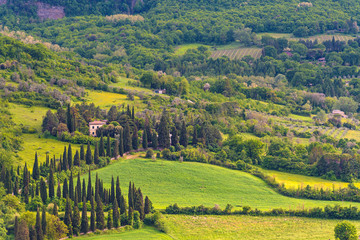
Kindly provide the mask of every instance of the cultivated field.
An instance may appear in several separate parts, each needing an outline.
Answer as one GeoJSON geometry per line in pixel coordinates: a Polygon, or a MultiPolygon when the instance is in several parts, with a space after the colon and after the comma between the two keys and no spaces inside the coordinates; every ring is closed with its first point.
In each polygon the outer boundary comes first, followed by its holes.
{"type": "Polygon", "coordinates": [[[291,41],[297,41],[301,39],[304,40],[310,40],[315,41],[313,40],[317,39],[319,43],[324,42],[322,41],[332,40],[333,36],[336,42],[337,40],[342,41],[348,42],[347,41],[355,38],[354,36],[342,34],[325,34],[312,36],[305,38],[297,38],[292,35],[292,34],[272,33],[261,33],[256,35],[261,39],[262,36],[267,35],[268,35],[274,38],[285,38],[291,41]]]}
{"type": "MultiPolygon", "coordinates": [[[[347,187],[349,183],[337,181],[332,181],[316,177],[313,177],[301,175],[282,172],[270,170],[263,170],[265,173],[275,178],[277,182],[282,183],[284,184],[286,188],[293,188],[297,189],[299,187],[304,189],[307,185],[320,189],[320,188],[333,190],[333,188],[337,189],[341,188],[345,188],[347,187]]],[[[360,187],[360,183],[355,183],[356,187],[360,187]]]]}
{"type": "Polygon", "coordinates": [[[211,57],[212,58],[216,59],[223,56],[226,56],[233,60],[234,59],[241,59],[244,57],[249,55],[250,56],[256,59],[261,57],[262,51],[262,49],[260,48],[237,48],[235,49],[213,50],[211,57]]]}
{"type": "MultiPolygon", "coordinates": [[[[228,239],[251,240],[315,240],[334,239],[334,227],[340,220],[330,220],[290,217],[263,217],[241,216],[196,216],[174,215],[166,215],[166,224],[169,229],[168,234],[175,239],[192,239],[196,240],[205,239],[228,239]]],[[[359,230],[360,227],[360,221],[351,221],[359,230]]]]}
{"type": "MultiPolygon", "coordinates": [[[[166,208],[168,205],[176,203],[180,206],[187,206],[202,205],[211,207],[217,204],[223,208],[229,203],[236,207],[248,205],[254,208],[267,209],[283,207],[284,208],[323,207],[327,205],[339,204],[345,206],[350,205],[360,207],[360,203],[318,201],[292,198],[286,197],[278,194],[265,184],[262,180],[244,172],[224,168],[207,164],[186,162],[181,163],[177,162],[158,160],[154,161],[145,159],[130,159],[126,160],[120,160],[104,168],[92,172],[93,183],[97,172],[104,183],[104,187],[110,188],[111,176],[120,176],[122,191],[126,194],[129,181],[135,182],[135,185],[140,186],[144,196],[147,194],[153,203],[155,208],[162,209],[166,208]]],[[[88,178],[85,174],[82,178],[88,178]]]]}
{"type": "Polygon", "coordinates": [[[182,44],[184,45],[180,45],[175,48],[175,54],[178,55],[183,55],[185,54],[187,50],[191,49],[195,49],[201,46],[207,47],[210,48],[210,46],[209,45],[197,44],[182,44]]]}

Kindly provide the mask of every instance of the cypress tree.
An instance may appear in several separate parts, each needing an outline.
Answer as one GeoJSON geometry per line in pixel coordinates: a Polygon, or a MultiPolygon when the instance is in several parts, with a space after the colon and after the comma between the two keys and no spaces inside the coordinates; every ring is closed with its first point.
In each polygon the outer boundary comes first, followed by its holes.
{"type": "Polygon", "coordinates": [[[42,240],[44,239],[43,232],[41,224],[41,220],[40,215],[39,208],[37,208],[36,221],[35,229],[37,234],[37,240],[42,240]]]}
{"type": "Polygon", "coordinates": [[[15,216],[14,231],[14,236],[16,240],[17,238],[16,239],[17,236],[17,232],[19,231],[19,227],[18,216],[15,216]]]}
{"type": "Polygon", "coordinates": [[[97,229],[103,230],[105,227],[105,221],[103,208],[103,204],[100,197],[98,196],[97,206],[96,211],[96,225],[97,229]]]}
{"type": "Polygon", "coordinates": [[[77,237],[80,233],[80,215],[79,211],[78,204],[77,200],[75,200],[73,209],[72,222],[73,232],[77,237]]]}
{"type": "Polygon", "coordinates": [[[51,199],[55,197],[55,188],[54,184],[55,184],[53,173],[53,171],[54,170],[50,169],[49,180],[48,178],[49,190],[49,198],[51,199]]]}
{"type": "Polygon", "coordinates": [[[74,166],[80,166],[80,161],[79,152],[77,149],[74,157],[74,166]]]}
{"type": "Polygon", "coordinates": [[[67,155],[68,161],[68,168],[71,169],[72,169],[73,164],[73,160],[72,149],[71,144],[69,144],[68,151],[68,157],[67,155]]]}
{"type": "Polygon", "coordinates": [[[124,152],[124,130],[122,129],[120,130],[120,134],[119,141],[120,139],[119,144],[119,153],[121,157],[123,156],[124,152]]]}
{"type": "Polygon", "coordinates": [[[129,117],[130,119],[132,116],[129,105],[127,105],[127,114],[129,117]]]}
{"type": "Polygon", "coordinates": [[[67,126],[70,133],[74,132],[73,125],[73,121],[71,113],[70,104],[68,104],[67,108],[67,112],[66,117],[67,121],[65,122],[67,122],[67,126]]]}
{"type": "Polygon", "coordinates": [[[87,215],[87,211],[86,198],[83,198],[83,206],[82,210],[81,227],[81,233],[82,233],[86,234],[89,230],[88,219],[87,215]]]}
{"type": "Polygon", "coordinates": [[[85,198],[86,199],[87,198],[86,191],[86,186],[85,179],[83,179],[82,188],[82,199],[85,198]]]}
{"type": "Polygon", "coordinates": [[[85,160],[85,155],[84,146],[85,145],[81,144],[80,149],[80,160],[85,160]]]}
{"type": "Polygon", "coordinates": [[[132,209],[133,205],[133,198],[132,185],[130,180],[129,184],[128,195],[128,200],[129,208],[131,207],[132,209]]]}
{"type": "Polygon", "coordinates": [[[24,220],[20,220],[19,223],[18,231],[16,233],[16,238],[14,239],[19,240],[30,240],[29,234],[29,230],[27,222],[24,220]]]}
{"type": "Polygon", "coordinates": [[[78,195],[78,200],[79,200],[83,199],[81,186],[80,171],[78,172],[77,183],[76,187],[78,195]]]}
{"type": "Polygon", "coordinates": [[[131,117],[134,121],[135,117],[135,114],[134,105],[132,108],[132,113],[131,117]]]}
{"type": "Polygon", "coordinates": [[[96,174],[95,185],[95,201],[98,202],[98,198],[99,198],[101,194],[100,193],[100,183],[97,172],[96,174]]]}
{"type": "Polygon", "coordinates": [[[115,194],[115,187],[114,178],[112,175],[111,186],[111,190],[110,199],[110,203],[114,204],[114,201],[116,197],[115,194]]]}
{"type": "Polygon", "coordinates": [[[170,146],[170,141],[169,124],[169,120],[167,111],[164,109],[160,120],[159,131],[158,135],[159,133],[158,141],[159,147],[164,148],[169,148],[170,146]]]}
{"type": "Polygon", "coordinates": [[[138,148],[138,130],[135,124],[134,129],[134,131],[132,137],[132,148],[135,150],[139,149],[138,148]]]}
{"type": "Polygon", "coordinates": [[[132,145],[131,140],[130,127],[128,122],[126,122],[124,130],[124,152],[128,152],[131,151],[132,145]]]}
{"type": "Polygon", "coordinates": [[[147,149],[148,147],[148,141],[147,132],[145,129],[143,132],[142,141],[142,145],[143,149],[147,149]]]}
{"type": "Polygon", "coordinates": [[[86,164],[90,165],[91,163],[92,165],[92,154],[90,146],[90,142],[88,142],[86,154],[86,164]]]}
{"type": "Polygon", "coordinates": [[[193,134],[192,138],[193,136],[192,143],[194,146],[197,145],[198,141],[197,128],[195,125],[193,130],[193,134]]]}
{"type": "Polygon", "coordinates": [[[46,184],[43,178],[41,178],[40,185],[40,192],[41,198],[44,204],[45,202],[46,204],[47,196],[47,189],[46,184]]]}
{"type": "Polygon", "coordinates": [[[107,157],[111,157],[111,146],[110,135],[108,134],[107,138],[107,142],[106,155],[107,157]]]}
{"type": "Polygon", "coordinates": [[[33,240],[38,240],[38,236],[36,230],[34,226],[30,226],[29,224],[29,236],[30,238],[28,239],[33,240]]]}
{"type": "Polygon", "coordinates": [[[96,229],[95,218],[95,214],[94,197],[92,197],[91,200],[91,209],[90,224],[90,228],[93,233],[96,229]]]}
{"type": "Polygon", "coordinates": [[[13,194],[16,196],[18,196],[19,190],[19,180],[17,176],[16,177],[15,184],[14,185],[13,194]]]}
{"type": "Polygon", "coordinates": [[[65,224],[68,228],[68,235],[70,238],[73,234],[72,223],[72,218],[71,214],[72,215],[70,199],[67,196],[66,203],[65,214],[64,218],[64,222],[65,224]]]}
{"type": "Polygon", "coordinates": [[[68,192],[68,187],[67,180],[65,177],[63,187],[63,198],[68,198],[69,193],[68,192]]]}
{"type": "Polygon", "coordinates": [[[72,200],[74,200],[74,190],[73,175],[71,170],[71,173],[69,181],[69,186],[68,190],[69,198],[72,200]]]}
{"type": "Polygon", "coordinates": [[[156,132],[154,131],[152,135],[152,145],[153,149],[157,149],[158,147],[158,137],[156,132]]]}
{"type": "Polygon", "coordinates": [[[113,220],[113,226],[116,228],[120,227],[119,226],[120,215],[119,210],[117,198],[116,199],[115,197],[114,202],[112,206],[113,220]]]}
{"type": "Polygon", "coordinates": [[[128,218],[127,223],[129,224],[127,225],[133,226],[133,219],[134,221],[133,216],[133,208],[131,207],[129,207],[128,218]]]}
{"type": "Polygon", "coordinates": [[[53,214],[54,216],[58,216],[58,207],[56,201],[54,204],[53,210],[53,214]]]}
{"type": "Polygon", "coordinates": [[[126,200],[125,200],[124,196],[121,195],[120,200],[120,206],[119,204],[120,212],[121,214],[126,213],[126,200]]]}
{"type": "Polygon", "coordinates": [[[112,216],[113,215],[112,210],[109,210],[108,212],[107,225],[107,229],[110,229],[108,230],[112,229],[113,225],[112,216]]]}
{"type": "Polygon", "coordinates": [[[99,152],[99,156],[104,157],[105,155],[105,148],[104,144],[103,135],[101,135],[100,141],[99,152]]]}
{"type": "Polygon", "coordinates": [[[44,207],[42,210],[42,219],[41,223],[43,235],[46,235],[47,234],[46,229],[47,225],[46,216],[46,212],[44,207]]]}
{"type": "Polygon", "coordinates": [[[145,214],[149,214],[150,213],[152,208],[152,204],[149,198],[147,197],[149,196],[146,196],[145,201],[144,212],[145,214]]]}
{"type": "Polygon", "coordinates": [[[115,139],[114,146],[113,155],[114,159],[118,159],[119,153],[119,143],[118,139],[115,139]]]}
{"type": "Polygon", "coordinates": [[[181,132],[180,137],[180,144],[185,147],[189,146],[188,145],[188,135],[185,121],[183,121],[182,124],[181,132]]]}
{"type": "Polygon", "coordinates": [[[34,163],[33,168],[32,176],[34,180],[38,180],[40,176],[40,173],[38,161],[38,156],[36,151],[35,155],[35,159],[34,163]]]}
{"type": "Polygon", "coordinates": [[[58,183],[57,192],[57,198],[59,198],[60,200],[61,196],[61,188],[60,183],[58,183]]]}
{"type": "Polygon", "coordinates": [[[144,202],[142,193],[140,188],[135,192],[136,198],[135,196],[134,210],[138,211],[140,214],[140,219],[143,220],[145,216],[144,209],[144,202]]]}
{"type": "Polygon", "coordinates": [[[94,164],[98,165],[100,161],[99,158],[99,154],[98,143],[95,143],[94,158],[94,164]]]}
{"type": "Polygon", "coordinates": [[[68,168],[68,162],[67,155],[67,151],[66,147],[64,147],[63,160],[62,164],[63,162],[62,170],[66,171],[68,168]]]}
{"type": "Polygon", "coordinates": [[[91,201],[92,193],[91,175],[90,168],[89,170],[89,176],[88,180],[87,195],[87,200],[90,201],[91,201]]]}
{"type": "Polygon", "coordinates": [[[172,146],[176,146],[179,142],[178,131],[175,126],[172,128],[171,135],[171,144],[172,146]]]}
{"type": "Polygon", "coordinates": [[[115,198],[117,199],[118,203],[117,202],[118,206],[120,206],[121,192],[119,177],[120,176],[117,176],[116,185],[116,191],[115,189],[116,193],[116,197],[115,198]]]}
{"type": "Polygon", "coordinates": [[[147,140],[148,143],[152,141],[152,136],[151,132],[150,125],[148,117],[146,117],[145,122],[145,126],[144,130],[145,132],[146,130],[147,140]]]}
{"type": "Polygon", "coordinates": [[[30,176],[29,178],[29,173],[27,168],[27,164],[25,163],[23,174],[23,179],[22,196],[24,197],[24,201],[27,205],[29,202],[29,185],[30,179],[29,181],[30,176]]]}

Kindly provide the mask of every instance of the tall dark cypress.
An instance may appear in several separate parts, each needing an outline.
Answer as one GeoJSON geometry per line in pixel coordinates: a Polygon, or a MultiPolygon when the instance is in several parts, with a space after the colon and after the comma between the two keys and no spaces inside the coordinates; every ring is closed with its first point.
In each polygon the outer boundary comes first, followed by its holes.
{"type": "Polygon", "coordinates": [[[80,172],[78,172],[77,183],[76,187],[78,194],[78,199],[81,200],[83,199],[82,193],[81,184],[80,172]]]}
{"type": "Polygon", "coordinates": [[[65,122],[67,122],[67,126],[70,133],[74,132],[73,123],[73,118],[71,112],[70,104],[68,104],[67,108],[67,112],[66,117],[67,121],[65,122]]]}
{"type": "Polygon", "coordinates": [[[156,132],[154,131],[152,135],[152,144],[151,145],[153,149],[157,149],[158,147],[158,137],[156,132]]]}
{"type": "Polygon", "coordinates": [[[64,199],[68,198],[69,193],[68,192],[68,185],[66,177],[64,180],[63,189],[63,198],[66,198],[64,199]]]}
{"type": "Polygon", "coordinates": [[[100,191],[100,183],[97,172],[96,174],[95,185],[95,201],[98,202],[98,198],[101,196],[100,191]]]}
{"type": "Polygon", "coordinates": [[[68,198],[67,197],[66,202],[65,212],[64,221],[65,224],[68,228],[68,235],[70,238],[73,234],[72,223],[72,215],[70,199],[68,198]]]}
{"type": "Polygon", "coordinates": [[[119,223],[120,217],[119,209],[118,204],[118,202],[116,198],[115,197],[114,202],[112,206],[113,208],[112,207],[113,219],[113,225],[116,229],[117,228],[120,226],[120,221],[119,223]]]}
{"type": "Polygon", "coordinates": [[[107,225],[107,229],[110,229],[108,230],[112,229],[113,225],[113,223],[112,219],[113,215],[112,210],[109,210],[108,212],[107,225]]]}
{"type": "Polygon", "coordinates": [[[73,160],[72,149],[71,144],[69,144],[68,151],[68,157],[67,155],[68,161],[68,168],[71,169],[72,169],[73,164],[73,160]]]}
{"type": "Polygon", "coordinates": [[[90,229],[93,233],[96,229],[95,218],[95,200],[93,196],[91,199],[91,209],[90,224],[90,229]]]}
{"type": "Polygon", "coordinates": [[[147,141],[148,143],[152,141],[152,137],[150,125],[148,117],[146,117],[145,122],[145,126],[144,131],[146,131],[147,139],[147,141]]]}
{"type": "Polygon", "coordinates": [[[149,214],[151,212],[152,208],[152,204],[149,198],[148,197],[147,195],[145,199],[144,212],[145,214],[149,214]]]}
{"type": "Polygon", "coordinates": [[[45,182],[43,178],[41,178],[40,185],[40,192],[41,198],[44,204],[45,202],[46,204],[47,196],[47,187],[45,182]]]}
{"type": "Polygon", "coordinates": [[[105,228],[105,221],[103,208],[103,204],[100,197],[98,195],[98,198],[96,210],[96,228],[102,230],[105,228]]]}
{"type": "Polygon", "coordinates": [[[74,187],[73,178],[73,174],[72,171],[70,176],[69,183],[69,190],[68,188],[69,198],[72,200],[74,200],[74,187]]]}
{"type": "Polygon", "coordinates": [[[121,214],[126,213],[126,201],[124,196],[122,195],[121,194],[120,201],[120,206],[119,204],[120,212],[121,214]]]}
{"type": "Polygon", "coordinates": [[[192,140],[192,145],[197,145],[198,141],[197,128],[197,126],[194,126],[192,140]]]}
{"type": "Polygon", "coordinates": [[[143,220],[144,220],[145,215],[144,210],[144,202],[142,193],[140,188],[135,191],[135,194],[136,198],[135,196],[134,206],[134,210],[137,210],[140,214],[140,219],[143,220]]]}
{"type": "Polygon", "coordinates": [[[134,218],[133,213],[133,208],[131,207],[129,207],[128,217],[127,224],[131,226],[132,226],[134,222],[133,219],[134,221],[133,216],[134,218]]]}
{"type": "Polygon", "coordinates": [[[82,233],[86,234],[89,230],[88,220],[87,213],[87,209],[86,200],[87,199],[83,198],[83,206],[82,210],[81,227],[81,233],[82,233]]]}
{"type": "Polygon", "coordinates": [[[43,234],[44,235],[48,234],[47,233],[46,229],[47,227],[46,212],[44,207],[42,210],[42,216],[41,223],[43,234]]]}
{"type": "Polygon", "coordinates": [[[105,155],[105,148],[104,144],[103,135],[101,135],[99,149],[99,155],[100,157],[104,157],[105,155]]]}
{"type": "Polygon", "coordinates": [[[138,130],[135,124],[132,136],[132,148],[135,150],[139,149],[138,148],[138,130]]]}
{"type": "Polygon", "coordinates": [[[111,153],[111,146],[110,135],[108,134],[107,138],[107,142],[106,155],[107,157],[111,157],[112,156],[111,153]]]}
{"type": "Polygon", "coordinates": [[[66,171],[68,168],[67,152],[67,151],[66,147],[64,147],[63,159],[62,164],[63,162],[62,170],[66,171]]]}
{"type": "Polygon", "coordinates": [[[171,135],[171,144],[172,146],[176,146],[179,142],[178,131],[175,126],[172,128],[171,135]]]}
{"type": "Polygon", "coordinates": [[[51,199],[55,197],[55,182],[53,174],[53,170],[51,169],[50,168],[50,172],[48,180],[49,188],[49,198],[51,199]]]}
{"type": "MultiPolygon", "coordinates": [[[[72,218],[72,222],[73,232],[77,237],[80,233],[80,215],[78,205],[77,198],[76,196],[74,203],[72,218]]],[[[76,194],[77,196],[77,191],[76,194]]]]}
{"type": "Polygon", "coordinates": [[[40,171],[39,169],[38,156],[36,151],[35,155],[35,159],[34,163],[33,168],[32,176],[34,180],[38,180],[40,176],[40,171]]]}
{"type": "Polygon", "coordinates": [[[129,209],[131,206],[132,208],[134,207],[133,204],[133,196],[134,198],[133,194],[131,180],[129,183],[128,198],[129,209]]]}
{"type": "Polygon", "coordinates": [[[54,216],[58,216],[58,207],[56,202],[54,202],[53,213],[54,216]]]}
{"type": "Polygon", "coordinates": [[[132,108],[132,112],[131,117],[134,121],[135,118],[135,114],[134,105],[132,108]]]}
{"type": "Polygon", "coordinates": [[[86,186],[85,179],[83,179],[82,186],[82,199],[85,198],[86,199],[87,198],[86,191],[86,186]]]}
{"type": "Polygon", "coordinates": [[[113,158],[116,159],[117,159],[119,155],[119,140],[117,139],[116,138],[114,143],[113,158]]]}
{"type": "Polygon", "coordinates": [[[170,140],[169,123],[169,119],[167,111],[164,109],[160,120],[158,136],[158,141],[159,147],[164,148],[169,148],[170,146],[170,140]]]}
{"type": "Polygon", "coordinates": [[[18,230],[16,234],[16,238],[14,239],[19,240],[17,239],[22,240],[30,240],[29,234],[29,230],[27,222],[25,220],[21,220],[20,218],[18,230]]]}
{"type": "Polygon", "coordinates": [[[60,200],[61,196],[61,189],[60,182],[58,183],[57,192],[57,198],[59,198],[60,200]]]}
{"type": "Polygon", "coordinates": [[[23,198],[24,196],[24,201],[27,205],[29,202],[29,186],[30,178],[29,173],[27,168],[27,164],[25,163],[23,174],[23,178],[22,193],[21,191],[23,198]]]}
{"type": "Polygon", "coordinates": [[[189,146],[188,145],[188,135],[185,121],[183,121],[182,124],[180,136],[180,144],[185,147],[189,146]]]}
{"type": "Polygon", "coordinates": [[[92,194],[92,190],[91,177],[91,173],[89,168],[88,186],[87,189],[87,200],[90,201],[91,201],[92,194]]]}
{"type": "Polygon", "coordinates": [[[79,152],[77,149],[76,152],[74,156],[74,166],[80,166],[80,159],[79,152]]]}
{"type": "Polygon", "coordinates": [[[37,235],[37,240],[42,240],[44,239],[42,226],[41,225],[41,219],[40,215],[39,208],[37,210],[36,219],[36,223],[35,228],[37,235]]]}
{"type": "Polygon", "coordinates": [[[81,144],[80,149],[80,160],[85,160],[85,155],[84,146],[85,145],[81,144]]]}
{"type": "Polygon", "coordinates": [[[15,216],[14,231],[14,236],[16,240],[17,238],[17,233],[19,230],[19,223],[18,216],[15,216]]]}
{"type": "Polygon", "coordinates": [[[98,143],[95,143],[94,158],[94,164],[98,165],[100,161],[99,158],[99,154],[98,143]]]}
{"type": "Polygon", "coordinates": [[[17,175],[15,181],[13,192],[13,194],[16,196],[18,196],[19,190],[19,179],[17,175]]]}
{"type": "Polygon", "coordinates": [[[117,202],[118,206],[120,206],[121,192],[120,183],[119,176],[117,176],[116,185],[116,191],[115,189],[116,194],[115,198],[117,199],[118,203],[117,202]]]}
{"type": "Polygon", "coordinates": [[[88,164],[88,165],[93,163],[92,160],[92,154],[90,146],[90,142],[88,142],[86,154],[86,164],[88,164]]]}
{"type": "Polygon", "coordinates": [[[142,145],[143,149],[147,149],[148,147],[148,141],[147,132],[145,129],[143,132],[142,141],[142,145]]]}
{"type": "Polygon", "coordinates": [[[120,130],[119,143],[119,153],[121,157],[123,156],[124,152],[124,129],[122,129],[120,130]]]}
{"type": "Polygon", "coordinates": [[[128,152],[131,151],[132,147],[131,139],[130,128],[129,124],[130,123],[126,122],[124,130],[124,152],[128,152]]]}

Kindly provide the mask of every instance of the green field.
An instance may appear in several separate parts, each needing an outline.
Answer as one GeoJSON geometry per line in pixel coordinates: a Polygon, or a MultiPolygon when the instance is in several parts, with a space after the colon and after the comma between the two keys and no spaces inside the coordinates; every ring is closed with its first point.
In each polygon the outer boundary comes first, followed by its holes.
{"type": "MultiPolygon", "coordinates": [[[[131,181],[135,182],[136,186],[141,187],[144,196],[147,194],[153,203],[155,208],[163,209],[169,205],[176,203],[180,206],[187,206],[202,205],[211,207],[217,204],[223,208],[229,203],[236,207],[248,205],[253,208],[266,209],[277,208],[281,207],[286,208],[304,208],[330,205],[335,204],[346,206],[350,205],[360,207],[360,203],[318,201],[290,198],[278,194],[264,183],[262,180],[244,172],[224,168],[207,164],[187,162],[182,163],[162,160],[153,161],[145,159],[129,159],[127,160],[121,160],[104,168],[92,172],[93,183],[97,172],[100,179],[103,179],[105,187],[110,188],[111,176],[119,176],[123,192],[127,194],[128,182],[131,181]]],[[[82,176],[87,179],[86,175],[82,176]]]]}
{"type": "Polygon", "coordinates": [[[201,44],[182,44],[184,45],[180,45],[175,48],[175,54],[178,55],[183,55],[185,54],[187,50],[191,49],[195,49],[201,46],[202,46],[210,48],[210,46],[201,44]]]}
{"type": "Polygon", "coordinates": [[[334,37],[335,41],[340,40],[338,41],[343,41],[348,42],[346,41],[356,38],[350,35],[340,34],[324,34],[312,36],[304,38],[299,38],[295,37],[291,34],[275,33],[261,33],[256,35],[260,38],[265,35],[266,35],[270,36],[274,38],[285,38],[291,41],[297,41],[301,39],[306,40],[311,40],[313,41],[317,39],[319,43],[330,40],[334,37]]]}
{"type": "Polygon", "coordinates": [[[41,126],[43,118],[43,117],[49,109],[45,107],[40,107],[36,106],[28,107],[23,105],[10,103],[9,105],[9,109],[12,115],[12,118],[15,123],[20,124],[34,128],[38,130],[38,132],[41,132],[41,126]]]}
{"type": "MultiPolygon", "coordinates": [[[[328,220],[292,217],[264,217],[242,216],[195,216],[173,215],[166,215],[166,224],[169,229],[168,234],[175,239],[192,239],[196,240],[205,239],[229,239],[252,240],[315,240],[334,239],[334,227],[340,220],[328,220]]],[[[359,229],[360,229],[360,221],[350,221],[359,229]]]]}
{"type": "Polygon", "coordinates": [[[115,87],[122,88],[126,90],[134,90],[140,92],[142,92],[150,94],[154,94],[152,90],[145,88],[134,86],[131,85],[131,83],[135,84],[139,81],[136,80],[124,77],[118,77],[118,82],[110,84],[109,86],[111,87],[115,87]]]}
{"type": "MultiPolygon", "coordinates": [[[[263,170],[264,173],[275,178],[277,182],[282,183],[284,183],[285,187],[288,188],[293,188],[297,189],[299,187],[304,188],[308,185],[319,189],[321,188],[326,189],[334,189],[345,188],[347,187],[349,183],[336,181],[332,181],[324,179],[317,177],[313,177],[301,175],[282,172],[269,170],[263,170]]],[[[356,187],[360,187],[360,183],[355,183],[356,187]]]]}
{"type": "Polygon", "coordinates": [[[216,50],[212,52],[211,58],[215,58],[214,59],[224,56],[226,56],[233,60],[234,59],[241,59],[244,57],[249,55],[250,56],[256,59],[261,57],[262,51],[262,49],[260,48],[237,48],[233,49],[230,49],[216,50]]]}
{"type": "Polygon", "coordinates": [[[110,234],[100,235],[84,236],[75,238],[73,239],[82,240],[80,239],[89,240],[131,240],[136,239],[149,240],[153,240],[157,239],[162,240],[172,239],[172,238],[165,234],[160,232],[154,228],[145,226],[144,228],[138,230],[134,230],[128,231],[122,233],[110,234]]]}

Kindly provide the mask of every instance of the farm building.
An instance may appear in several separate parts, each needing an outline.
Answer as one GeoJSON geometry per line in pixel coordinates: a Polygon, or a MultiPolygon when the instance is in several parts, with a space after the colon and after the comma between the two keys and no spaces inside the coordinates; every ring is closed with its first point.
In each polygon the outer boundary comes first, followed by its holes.
{"type": "Polygon", "coordinates": [[[158,89],[154,90],[155,93],[162,94],[166,94],[166,89],[158,89]]]}
{"type": "Polygon", "coordinates": [[[330,114],[333,116],[339,116],[343,118],[348,118],[348,117],[343,111],[339,110],[332,110],[334,111],[330,114]]]}
{"type": "Polygon", "coordinates": [[[104,125],[106,125],[107,121],[108,120],[104,120],[100,121],[94,121],[89,123],[89,132],[90,136],[92,136],[96,137],[96,130],[104,125]]]}

